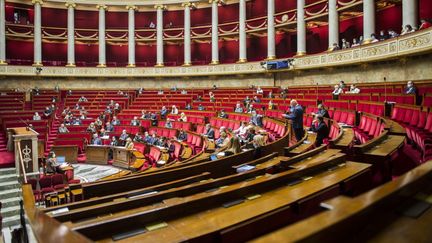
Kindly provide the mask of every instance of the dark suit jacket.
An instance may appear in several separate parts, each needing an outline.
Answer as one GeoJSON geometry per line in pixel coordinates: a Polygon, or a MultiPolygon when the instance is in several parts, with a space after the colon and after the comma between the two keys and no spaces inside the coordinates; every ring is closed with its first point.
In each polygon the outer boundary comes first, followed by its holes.
{"type": "Polygon", "coordinates": [[[314,143],[318,146],[320,146],[323,142],[324,139],[328,137],[329,131],[328,126],[324,123],[326,122],[322,122],[317,125],[314,123],[312,124],[311,129],[313,131],[317,133],[316,142],[314,143]]]}
{"type": "Polygon", "coordinates": [[[262,127],[263,125],[262,120],[262,116],[258,115],[254,115],[256,116],[251,116],[251,122],[256,126],[262,127]]]}
{"type": "Polygon", "coordinates": [[[206,134],[209,139],[214,139],[215,134],[213,129],[211,128],[206,132],[205,136],[206,134]]]}
{"type": "Polygon", "coordinates": [[[288,119],[293,120],[292,125],[294,129],[302,129],[303,127],[303,109],[300,105],[296,105],[292,110],[290,114],[284,116],[288,119]]]}
{"type": "Polygon", "coordinates": [[[325,109],[320,109],[322,110],[318,110],[317,114],[318,114],[325,118],[330,118],[328,111],[325,109]]]}

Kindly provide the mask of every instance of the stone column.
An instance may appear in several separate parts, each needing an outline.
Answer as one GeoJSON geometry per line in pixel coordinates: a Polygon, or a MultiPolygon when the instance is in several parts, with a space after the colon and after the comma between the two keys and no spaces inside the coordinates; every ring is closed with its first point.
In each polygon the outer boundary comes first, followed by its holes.
{"type": "Polygon", "coordinates": [[[246,29],[246,0],[240,0],[239,3],[239,58],[238,62],[240,63],[247,62],[247,50],[246,29]]]}
{"type": "Polygon", "coordinates": [[[75,41],[74,30],[74,9],[77,5],[74,3],[69,3],[69,2],[65,4],[68,10],[67,28],[67,63],[66,67],[75,67],[75,41]]]}
{"type": "Polygon", "coordinates": [[[97,7],[99,11],[99,36],[98,40],[99,48],[99,63],[97,67],[106,67],[106,41],[105,16],[105,12],[107,8],[105,5],[97,5],[97,7]]]}
{"type": "Polygon", "coordinates": [[[404,29],[406,25],[411,25],[413,28],[418,29],[418,0],[402,0],[402,12],[403,12],[402,16],[402,20],[403,24],[402,29],[404,29]]]}
{"type": "Polygon", "coordinates": [[[329,49],[331,49],[332,48],[334,43],[337,43],[339,46],[339,18],[337,10],[337,0],[329,0],[328,3],[329,4],[328,8],[329,24],[328,22],[329,40],[329,49]]]}
{"type": "Polygon", "coordinates": [[[0,65],[7,65],[6,58],[6,41],[5,22],[5,0],[0,0],[0,65]]]}
{"type": "Polygon", "coordinates": [[[301,56],[306,54],[306,25],[304,8],[305,6],[305,0],[297,0],[297,51],[296,56],[301,56]]]}
{"type": "Polygon", "coordinates": [[[181,5],[184,7],[184,62],[183,66],[189,66],[192,64],[191,59],[191,24],[190,9],[192,5],[192,4],[188,2],[181,5]]]}
{"type": "Polygon", "coordinates": [[[42,45],[41,24],[41,6],[44,2],[41,0],[31,0],[34,5],[34,61],[33,66],[42,66],[42,45]]]}
{"type": "Polygon", "coordinates": [[[212,43],[211,47],[212,53],[212,60],[210,64],[216,65],[219,64],[219,52],[218,39],[219,41],[218,34],[218,6],[219,0],[211,0],[209,1],[212,5],[212,28],[211,37],[212,43]]]}
{"type": "Polygon", "coordinates": [[[157,34],[157,56],[156,67],[163,67],[164,65],[164,61],[163,42],[163,11],[165,8],[165,6],[163,5],[156,5],[155,7],[157,10],[157,19],[156,28],[157,34]]]}
{"type": "Polygon", "coordinates": [[[128,11],[128,67],[134,67],[136,66],[135,59],[135,12],[137,8],[138,7],[129,5],[125,7],[128,11]]]}
{"type": "Polygon", "coordinates": [[[364,43],[369,43],[371,40],[371,34],[375,33],[375,0],[363,0],[363,37],[364,43]]]}
{"type": "Polygon", "coordinates": [[[276,58],[275,47],[275,20],[274,22],[275,5],[274,0],[267,0],[267,54],[267,60],[272,60],[276,58]]]}

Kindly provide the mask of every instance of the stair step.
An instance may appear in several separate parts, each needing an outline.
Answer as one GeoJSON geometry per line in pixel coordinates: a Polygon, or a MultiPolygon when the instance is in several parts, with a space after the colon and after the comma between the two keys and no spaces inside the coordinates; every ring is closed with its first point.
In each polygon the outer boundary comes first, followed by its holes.
{"type": "Polygon", "coordinates": [[[17,181],[17,177],[15,173],[11,174],[13,173],[10,174],[0,175],[0,182],[16,181],[17,181]]]}
{"type": "Polygon", "coordinates": [[[20,197],[21,195],[21,189],[17,188],[14,189],[4,190],[3,189],[0,193],[0,202],[3,198],[4,199],[15,197],[20,197]]]}
{"type": "Polygon", "coordinates": [[[16,174],[16,169],[14,168],[3,168],[5,169],[0,169],[0,175],[16,174]]]}
{"type": "Polygon", "coordinates": [[[16,181],[9,181],[5,182],[0,182],[0,191],[5,190],[11,189],[20,188],[21,185],[16,181]]]}
{"type": "Polygon", "coordinates": [[[21,206],[14,206],[10,207],[2,208],[1,213],[1,214],[3,218],[10,217],[15,215],[19,215],[20,207],[21,206]]]}
{"type": "Polygon", "coordinates": [[[2,208],[12,207],[15,206],[19,206],[19,203],[21,199],[21,197],[11,197],[13,198],[2,199],[0,200],[2,203],[2,208]]]}
{"type": "Polygon", "coordinates": [[[18,215],[13,216],[4,218],[3,219],[3,227],[10,227],[15,225],[19,225],[20,223],[20,216],[18,215]]]}

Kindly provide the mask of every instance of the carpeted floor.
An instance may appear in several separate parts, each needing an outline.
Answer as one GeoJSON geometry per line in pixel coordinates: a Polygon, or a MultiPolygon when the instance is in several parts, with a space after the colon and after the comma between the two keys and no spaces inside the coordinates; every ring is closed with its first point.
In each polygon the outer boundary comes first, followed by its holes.
{"type": "Polygon", "coordinates": [[[105,177],[115,174],[121,171],[122,170],[111,166],[100,165],[82,164],[73,164],[74,170],[74,179],[79,179],[82,183],[87,182],[93,182],[105,177]]]}
{"type": "Polygon", "coordinates": [[[0,152],[0,168],[14,167],[15,165],[15,160],[14,153],[12,152],[0,152]]]}

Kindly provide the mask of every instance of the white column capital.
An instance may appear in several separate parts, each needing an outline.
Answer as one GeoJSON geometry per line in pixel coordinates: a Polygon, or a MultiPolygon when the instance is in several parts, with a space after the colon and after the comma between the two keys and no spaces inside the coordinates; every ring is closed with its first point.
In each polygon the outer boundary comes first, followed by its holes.
{"type": "Polygon", "coordinates": [[[160,10],[158,9],[165,10],[167,9],[167,6],[162,4],[158,4],[153,7],[158,10],[160,10]]]}
{"type": "Polygon", "coordinates": [[[105,5],[96,5],[96,7],[98,10],[103,9],[103,10],[107,10],[108,7],[105,5]]]}
{"type": "Polygon", "coordinates": [[[127,5],[126,8],[128,10],[132,10],[137,11],[138,9],[138,7],[133,5],[127,5]]]}
{"type": "Polygon", "coordinates": [[[194,3],[189,2],[185,2],[181,4],[182,7],[187,8],[196,8],[196,4],[194,3]]]}
{"type": "Polygon", "coordinates": [[[209,0],[209,3],[213,4],[211,3],[218,3],[216,4],[223,3],[225,2],[223,0],[209,0]]]}
{"type": "Polygon", "coordinates": [[[76,4],[72,2],[66,2],[65,5],[67,8],[75,8],[76,6],[76,4]]]}
{"type": "Polygon", "coordinates": [[[38,4],[42,5],[43,4],[43,0],[32,0],[32,4],[38,4]]]}

